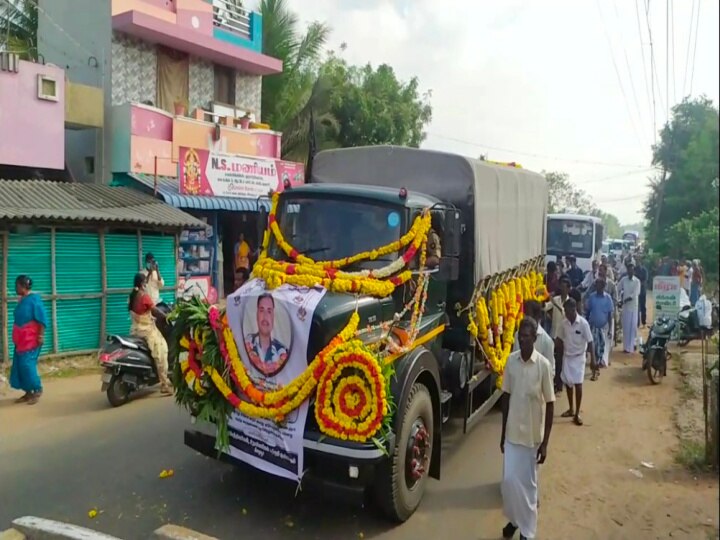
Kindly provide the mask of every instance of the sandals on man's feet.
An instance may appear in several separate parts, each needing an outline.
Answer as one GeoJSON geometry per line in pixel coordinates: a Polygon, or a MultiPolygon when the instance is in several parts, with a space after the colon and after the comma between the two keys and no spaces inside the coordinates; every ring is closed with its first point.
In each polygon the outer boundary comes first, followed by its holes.
{"type": "Polygon", "coordinates": [[[583,425],[583,422],[581,418],[577,415],[573,418],[574,425],[581,426],[583,425]]]}
{"type": "Polygon", "coordinates": [[[569,410],[561,414],[561,418],[571,418],[575,416],[574,412],[571,410],[569,410]]]}

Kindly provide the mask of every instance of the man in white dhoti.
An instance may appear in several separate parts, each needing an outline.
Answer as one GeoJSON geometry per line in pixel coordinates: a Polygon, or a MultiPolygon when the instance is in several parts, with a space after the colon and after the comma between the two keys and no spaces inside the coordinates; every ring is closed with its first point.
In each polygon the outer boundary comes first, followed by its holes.
{"type": "Polygon", "coordinates": [[[538,498],[537,465],[545,462],[553,419],[555,398],[550,361],[536,350],[537,324],[534,319],[527,317],[521,321],[519,329],[519,350],[509,356],[503,373],[502,400],[503,421],[500,447],[504,455],[502,490],[504,510],[509,522],[503,529],[503,538],[512,538],[519,528],[521,540],[535,537],[538,513],[538,498]]]}
{"type": "Polygon", "coordinates": [[[627,274],[620,281],[618,285],[618,294],[620,303],[622,310],[623,349],[625,354],[634,353],[636,344],[639,298],[641,290],[641,282],[634,274],[634,264],[627,264],[627,274]]]}
{"type": "Polygon", "coordinates": [[[591,360],[590,365],[593,373],[596,369],[597,363],[593,346],[593,337],[588,321],[577,313],[577,302],[571,298],[566,301],[564,306],[565,314],[557,339],[562,349],[563,358],[561,378],[566,387],[569,405],[569,409],[560,416],[567,418],[573,418],[575,424],[579,426],[583,424],[580,414],[582,398],[582,387],[585,371],[586,353],[590,353],[591,360]]]}

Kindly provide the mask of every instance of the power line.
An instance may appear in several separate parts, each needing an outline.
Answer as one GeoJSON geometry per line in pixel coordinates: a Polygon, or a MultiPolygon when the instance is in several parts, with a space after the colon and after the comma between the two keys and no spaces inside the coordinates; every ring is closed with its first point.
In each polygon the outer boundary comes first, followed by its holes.
{"type": "Polygon", "coordinates": [[[688,41],[686,51],[686,57],[682,90],[683,94],[683,99],[686,95],[687,79],[688,71],[688,67],[690,63],[690,53],[692,49],[692,43],[693,29],[695,16],[695,12],[697,0],[693,0],[692,5],[688,35],[688,41]]]}
{"type": "Polygon", "coordinates": [[[631,111],[629,103],[620,74],[615,58],[614,52],[612,48],[612,44],[605,24],[600,4],[600,0],[596,0],[596,4],[600,17],[601,24],[610,50],[610,55],[620,89],[635,137],[642,147],[643,143],[640,139],[635,121],[631,111]]]}
{"type": "Polygon", "coordinates": [[[666,117],[669,121],[670,111],[670,96],[669,92],[670,78],[670,71],[669,67],[670,63],[670,45],[669,47],[670,39],[670,0],[665,0],[666,6],[666,40],[665,49],[666,57],[665,68],[666,78],[665,82],[667,107],[666,112],[666,117]]]}
{"type": "MultiPolygon", "coordinates": [[[[660,86],[657,71],[657,66],[655,61],[654,48],[650,19],[650,0],[646,0],[645,13],[646,23],[648,31],[649,39],[651,66],[651,75],[653,98],[655,101],[655,85],[660,86]]],[[[664,100],[663,102],[661,92],[658,90],[657,96],[660,101],[661,108],[665,110],[664,100]]]]}
{"type": "Polygon", "coordinates": [[[619,198],[600,200],[593,201],[597,204],[602,204],[614,202],[621,202],[639,199],[647,197],[647,193],[642,193],[644,194],[639,194],[635,195],[622,197],[619,198]]]}
{"type": "Polygon", "coordinates": [[[627,171],[623,173],[618,174],[590,180],[579,182],[575,182],[579,185],[585,185],[597,183],[619,178],[640,174],[647,173],[657,169],[653,167],[650,167],[643,170],[639,170],[627,171]]]}
{"type": "Polygon", "coordinates": [[[639,165],[607,162],[599,161],[583,160],[546,155],[493,146],[435,133],[427,132],[428,136],[464,144],[478,148],[531,157],[547,159],[571,163],[615,167],[635,168],[642,169],[647,168],[647,165],[639,165]]]}
{"type": "Polygon", "coordinates": [[[645,85],[646,95],[649,107],[651,107],[654,143],[657,143],[657,131],[655,114],[656,116],[654,94],[651,101],[648,79],[646,60],[644,50],[642,28],[640,19],[639,0],[635,0],[636,16],[638,32],[643,68],[643,76],[645,85]]]}
{"type": "Polygon", "coordinates": [[[692,90],[694,77],[695,61],[699,28],[700,13],[701,1],[698,1],[696,13],[696,19],[695,34],[693,51],[692,64],[691,74],[690,81],[689,93],[692,94],[692,90]]]}
{"type": "Polygon", "coordinates": [[[672,83],[673,95],[673,103],[677,103],[676,75],[676,66],[675,43],[674,15],[674,0],[670,0],[670,24],[671,36],[670,40],[671,46],[672,83]]]}

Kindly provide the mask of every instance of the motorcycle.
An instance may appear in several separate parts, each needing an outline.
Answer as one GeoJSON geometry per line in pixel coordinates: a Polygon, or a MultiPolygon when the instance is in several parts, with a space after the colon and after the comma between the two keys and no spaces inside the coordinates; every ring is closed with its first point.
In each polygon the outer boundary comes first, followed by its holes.
{"type": "MultiPolygon", "coordinates": [[[[101,391],[106,392],[109,403],[115,408],[128,402],[132,393],[159,383],[159,379],[152,355],[144,338],[125,335],[109,335],[99,355],[100,364],[103,369],[101,391]]],[[[160,319],[158,323],[158,329],[169,344],[172,328],[172,324],[165,319],[160,319]]],[[[166,317],[172,310],[172,306],[160,301],[156,306],[166,317]]],[[[175,362],[171,354],[168,359],[170,373],[175,362]]]]}
{"type": "Polygon", "coordinates": [[[647,342],[641,345],[640,350],[643,359],[642,366],[643,370],[647,371],[648,378],[653,385],[660,383],[666,374],[667,363],[671,356],[667,347],[677,322],[666,317],[660,317],[654,323],[649,333],[647,342]]]}
{"type": "Polygon", "coordinates": [[[705,327],[701,325],[697,309],[688,305],[684,305],[678,316],[679,330],[678,345],[682,347],[687,346],[692,340],[701,339],[704,337],[709,337],[718,329],[718,304],[712,301],[711,327],[705,327]]]}

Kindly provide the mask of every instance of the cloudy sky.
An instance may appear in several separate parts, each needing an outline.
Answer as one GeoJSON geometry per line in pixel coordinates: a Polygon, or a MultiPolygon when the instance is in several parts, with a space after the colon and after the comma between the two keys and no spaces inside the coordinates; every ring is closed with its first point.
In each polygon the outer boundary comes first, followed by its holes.
{"type": "Polygon", "coordinates": [[[718,0],[308,0],[288,0],[289,6],[305,20],[324,20],[333,30],[329,46],[337,51],[342,42],[348,44],[344,56],[350,63],[390,63],[401,78],[418,77],[422,88],[432,90],[433,118],[424,147],[450,151],[474,157],[487,153],[490,159],[516,161],[533,170],[555,170],[568,172],[574,182],[592,195],[600,207],[617,215],[624,224],[639,221],[651,159],[650,145],[654,142],[649,26],[652,36],[655,65],[655,123],[660,130],[667,117],[667,107],[680,101],[683,95],[703,93],[718,103],[718,0]],[[669,9],[672,13],[669,34],[666,22],[669,9]],[[645,17],[646,2],[650,3],[650,18],[645,17]]]}

